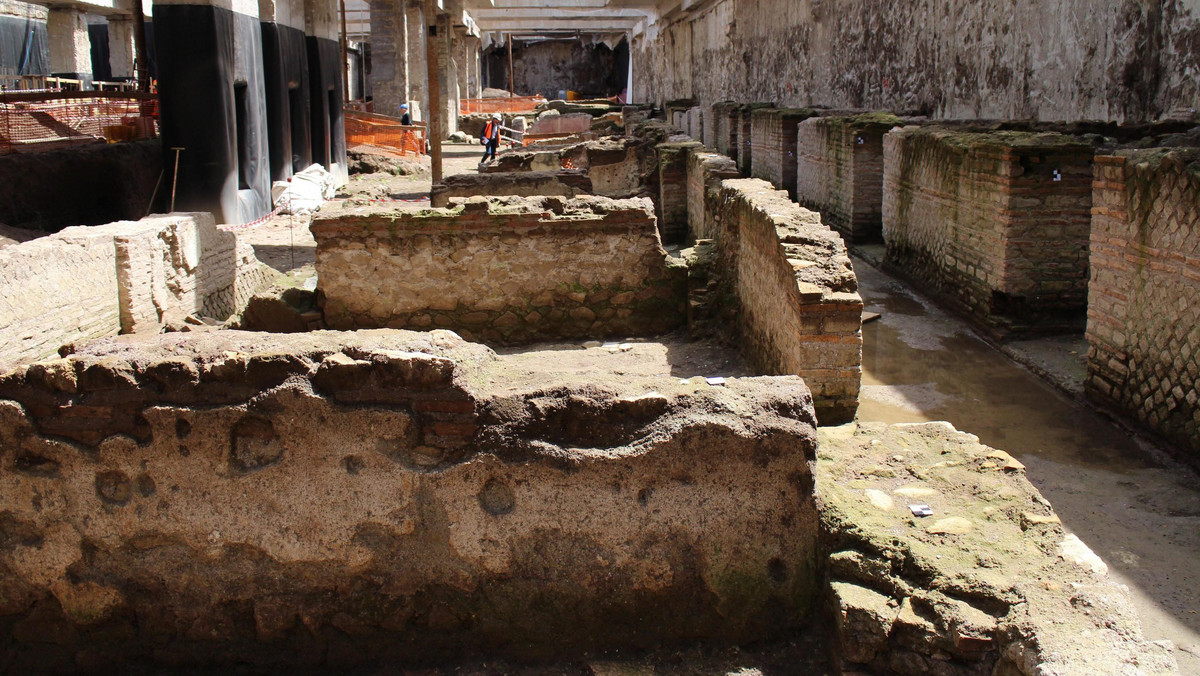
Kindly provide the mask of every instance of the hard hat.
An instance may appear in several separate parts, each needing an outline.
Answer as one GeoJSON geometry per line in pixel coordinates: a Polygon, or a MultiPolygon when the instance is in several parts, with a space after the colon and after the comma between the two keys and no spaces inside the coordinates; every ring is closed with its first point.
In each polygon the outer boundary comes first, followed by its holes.
{"type": "Polygon", "coordinates": [[[402,104],[398,107],[402,110],[406,110],[410,107],[406,104],[402,104]]]}
{"type": "Polygon", "coordinates": [[[492,115],[492,119],[497,120],[502,120],[502,118],[500,114],[499,113],[495,113],[492,115]]]}

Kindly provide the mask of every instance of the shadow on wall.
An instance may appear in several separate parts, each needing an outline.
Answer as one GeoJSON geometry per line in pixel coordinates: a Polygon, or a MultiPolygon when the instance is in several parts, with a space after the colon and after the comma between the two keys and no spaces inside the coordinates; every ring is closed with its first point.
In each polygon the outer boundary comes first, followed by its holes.
{"type": "Polygon", "coordinates": [[[76,225],[98,225],[121,220],[136,220],[146,215],[152,194],[162,169],[162,147],[158,139],[116,144],[100,144],[27,154],[21,153],[0,156],[0,224],[52,232],[76,225]]]}

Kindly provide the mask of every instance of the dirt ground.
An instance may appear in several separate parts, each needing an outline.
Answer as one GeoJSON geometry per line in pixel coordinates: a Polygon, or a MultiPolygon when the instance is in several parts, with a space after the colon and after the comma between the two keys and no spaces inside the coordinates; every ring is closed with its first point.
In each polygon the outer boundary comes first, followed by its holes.
{"type": "MultiPolygon", "coordinates": [[[[899,282],[858,260],[856,265],[868,311],[883,313],[882,319],[864,326],[864,383],[860,421],[901,422],[948,420],[958,429],[978,435],[985,444],[1010,452],[1027,465],[1029,478],[1053,504],[1065,524],[1103,558],[1114,578],[1130,587],[1148,639],[1173,641],[1182,674],[1200,674],[1200,478],[1145,441],[1139,440],[1038,377],[974,335],[965,323],[943,312],[899,282]]],[[[629,340],[631,347],[572,344],[544,345],[504,351],[515,385],[533,382],[548,372],[571,373],[602,385],[606,378],[667,374],[681,377],[751,375],[732,348],[712,343],[690,344],[678,337],[655,341],[629,340]]],[[[316,248],[303,218],[279,217],[247,233],[261,260],[281,271],[312,263],[316,248]]],[[[347,198],[412,199],[428,194],[430,177],[399,177],[386,174],[355,175],[344,192],[347,198]]],[[[1013,348],[1033,354],[1028,361],[1056,364],[1061,382],[1078,379],[1078,342],[1066,340],[1013,348]]],[[[580,674],[711,673],[702,669],[664,670],[640,658],[613,670],[580,666],[580,674]]],[[[446,145],[446,174],[474,171],[480,152],[476,147],[446,145]]],[[[495,673],[486,665],[431,673],[495,673]]],[[[782,673],[747,662],[743,674],[782,673]]]]}

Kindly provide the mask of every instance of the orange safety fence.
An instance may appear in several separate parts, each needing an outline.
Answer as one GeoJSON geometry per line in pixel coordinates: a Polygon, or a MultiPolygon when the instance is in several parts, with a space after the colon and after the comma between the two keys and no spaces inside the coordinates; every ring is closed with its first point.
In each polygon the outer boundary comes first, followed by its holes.
{"type": "Polygon", "coordinates": [[[422,155],[426,153],[426,128],[422,125],[403,126],[398,118],[348,109],[344,109],[345,132],[347,147],[362,145],[370,145],[386,148],[403,154],[422,155]]]}
{"type": "Polygon", "coordinates": [[[532,113],[538,105],[546,103],[546,99],[541,96],[529,96],[525,97],[509,97],[460,99],[460,114],[516,113],[532,113]]]}
{"type": "Polygon", "coordinates": [[[105,142],[111,143],[156,137],[158,133],[157,99],[156,95],[131,92],[110,92],[15,91],[0,93],[0,154],[51,149],[71,145],[105,142]]]}

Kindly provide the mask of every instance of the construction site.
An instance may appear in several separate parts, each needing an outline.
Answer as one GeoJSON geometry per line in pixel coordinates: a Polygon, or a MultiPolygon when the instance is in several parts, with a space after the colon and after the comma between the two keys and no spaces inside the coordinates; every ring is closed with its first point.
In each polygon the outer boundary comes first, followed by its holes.
{"type": "Polygon", "coordinates": [[[1200,0],[1056,0],[890,3],[874,0],[237,0],[0,0],[0,673],[700,676],[1200,676],[1200,0]]]}

